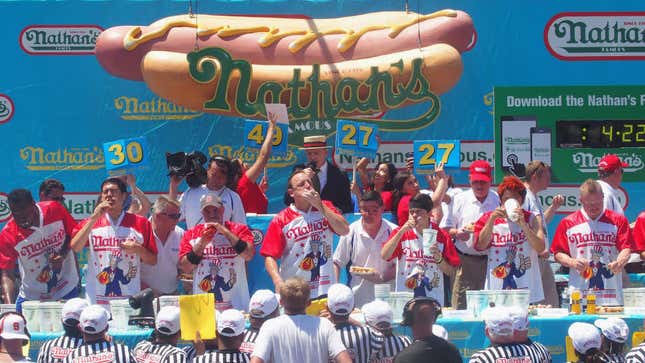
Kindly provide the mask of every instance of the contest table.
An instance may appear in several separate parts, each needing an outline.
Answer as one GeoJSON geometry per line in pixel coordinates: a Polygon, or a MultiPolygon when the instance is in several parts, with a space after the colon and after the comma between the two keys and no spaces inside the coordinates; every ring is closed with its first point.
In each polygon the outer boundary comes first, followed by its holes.
{"type": "MultiPolygon", "coordinates": [[[[542,317],[530,316],[529,337],[541,343],[551,352],[553,363],[566,363],[565,339],[568,328],[573,322],[585,322],[593,324],[596,319],[614,316],[624,319],[630,329],[630,338],[627,345],[631,346],[631,336],[634,332],[643,330],[644,315],[634,315],[630,316],[618,315],[571,315],[563,317],[542,317]]],[[[468,362],[469,357],[477,351],[489,346],[490,342],[484,332],[484,322],[480,320],[466,320],[454,318],[440,318],[436,323],[445,327],[449,334],[449,340],[455,344],[460,351],[464,362],[468,362]]],[[[403,330],[403,334],[410,331],[403,330]]]]}

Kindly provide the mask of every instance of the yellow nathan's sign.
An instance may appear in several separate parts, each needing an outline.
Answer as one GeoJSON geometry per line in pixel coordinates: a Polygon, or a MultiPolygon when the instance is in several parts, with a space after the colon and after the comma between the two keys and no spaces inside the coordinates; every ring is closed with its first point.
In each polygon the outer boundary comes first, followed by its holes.
{"type": "Polygon", "coordinates": [[[38,171],[65,170],[96,170],[104,168],[104,156],[102,148],[95,146],[80,146],[76,147],[72,146],[63,148],[53,149],[47,149],[37,146],[25,146],[19,150],[19,157],[26,163],[25,167],[29,170],[38,171]]]}

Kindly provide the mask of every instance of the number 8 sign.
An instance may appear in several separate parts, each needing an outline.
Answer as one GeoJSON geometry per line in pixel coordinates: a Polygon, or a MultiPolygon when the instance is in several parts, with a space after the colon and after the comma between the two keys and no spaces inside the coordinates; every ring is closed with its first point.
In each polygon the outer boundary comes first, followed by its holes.
{"type": "Polygon", "coordinates": [[[428,173],[433,171],[437,163],[443,162],[445,167],[452,167],[456,168],[460,167],[460,140],[416,140],[413,145],[414,155],[414,170],[420,173],[428,173]]]}
{"type": "Polygon", "coordinates": [[[115,171],[123,171],[127,173],[130,170],[134,168],[140,168],[146,166],[148,161],[146,157],[147,148],[146,145],[146,141],[144,137],[137,137],[139,138],[122,139],[110,142],[103,143],[106,170],[112,175],[118,174],[115,171]]]}

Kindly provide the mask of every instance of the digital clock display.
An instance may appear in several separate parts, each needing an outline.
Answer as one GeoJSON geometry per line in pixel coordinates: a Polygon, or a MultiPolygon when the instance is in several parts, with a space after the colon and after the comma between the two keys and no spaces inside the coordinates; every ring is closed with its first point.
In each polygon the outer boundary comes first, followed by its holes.
{"type": "Polygon", "coordinates": [[[645,147],[645,120],[561,120],[556,122],[556,138],[558,147],[563,148],[611,148],[634,147],[645,147]]]}

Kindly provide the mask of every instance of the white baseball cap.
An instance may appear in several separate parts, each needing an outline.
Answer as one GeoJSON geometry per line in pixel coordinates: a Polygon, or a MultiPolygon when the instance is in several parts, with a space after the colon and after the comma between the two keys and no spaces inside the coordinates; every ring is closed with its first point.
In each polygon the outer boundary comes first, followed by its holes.
{"type": "Polygon", "coordinates": [[[585,354],[592,348],[600,349],[601,345],[601,335],[598,329],[593,324],[578,322],[573,322],[568,329],[568,335],[572,340],[573,345],[576,351],[585,354]]]}
{"type": "Polygon", "coordinates": [[[504,308],[500,307],[493,307],[487,309],[482,313],[485,323],[486,328],[489,330],[492,335],[499,336],[509,336],[513,335],[514,328],[513,327],[513,321],[508,310],[504,308]]]}
{"type": "Polygon", "coordinates": [[[610,317],[605,319],[599,319],[594,322],[594,325],[600,329],[602,334],[608,339],[614,342],[620,343],[624,343],[627,339],[630,331],[628,326],[624,320],[619,318],[614,317],[610,317]]]}
{"type": "Polygon", "coordinates": [[[100,305],[90,305],[84,309],[80,315],[79,323],[82,331],[89,334],[96,334],[101,332],[108,328],[108,322],[110,315],[106,309],[100,305]]]}
{"type": "Polygon", "coordinates": [[[13,340],[17,339],[24,340],[29,340],[25,327],[25,319],[20,315],[14,312],[6,315],[0,322],[0,330],[1,328],[0,336],[2,339],[13,340]]]}
{"type": "Polygon", "coordinates": [[[327,295],[328,295],[327,302],[328,310],[332,313],[336,315],[341,315],[343,316],[351,314],[354,308],[354,298],[352,289],[347,286],[343,284],[333,284],[329,289],[327,295]]]}
{"type": "Polygon", "coordinates": [[[89,304],[87,300],[80,298],[72,298],[65,303],[62,308],[62,319],[63,323],[64,323],[70,320],[80,321],[80,317],[81,313],[85,308],[89,306],[89,304]]]}
{"type": "Polygon", "coordinates": [[[432,331],[433,335],[434,335],[448,341],[448,333],[446,329],[442,326],[437,324],[433,324],[432,327],[432,331]]]}
{"type": "Polygon", "coordinates": [[[156,330],[160,333],[164,335],[172,335],[176,333],[180,330],[180,311],[179,307],[173,306],[163,306],[159,311],[156,318],[155,324],[156,330]]]}
{"type": "Polygon", "coordinates": [[[278,300],[275,293],[267,289],[263,289],[255,292],[251,298],[249,304],[249,312],[251,317],[258,318],[264,318],[271,314],[278,308],[279,304],[278,300]]]}
{"type": "Polygon", "coordinates": [[[366,304],[362,306],[362,311],[364,316],[367,323],[372,326],[377,326],[387,324],[388,327],[392,325],[393,317],[393,313],[392,309],[388,303],[384,301],[380,300],[376,300],[366,304]]]}
{"type": "Polygon", "coordinates": [[[529,328],[528,309],[517,306],[507,308],[511,317],[514,330],[519,331],[527,331],[529,328]]]}
{"type": "Polygon", "coordinates": [[[231,337],[239,336],[244,333],[245,329],[245,319],[243,314],[239,310],[233,309],[229,309],[224,311],[217,315],[217,329],[218,333],[224,336],[231,337]]]}

